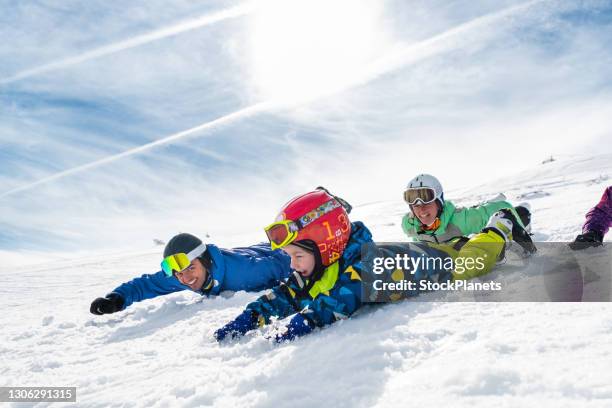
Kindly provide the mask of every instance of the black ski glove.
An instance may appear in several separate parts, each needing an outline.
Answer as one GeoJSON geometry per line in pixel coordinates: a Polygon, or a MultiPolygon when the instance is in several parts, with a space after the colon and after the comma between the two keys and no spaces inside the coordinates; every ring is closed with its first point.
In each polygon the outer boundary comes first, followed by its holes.
{"type": "Polygon", "coordinates": [[[92,314],[99,315],[114,313],[123,309],[124,302],[123,298],[119,295],[115,293],[110,293],[104,298],[98,298],[93,301],[90,307],[90,311],[92,314]]]}
{"type": "Polygon", "coordinates": [[[579,250],[584,249],[589,247],[593,247],[602,245],[603,238],[602,234],[596,231],[588,231],[585,233],[577,236],[574,242],[570,243],[569,246],[572,250],[579,250]]]}

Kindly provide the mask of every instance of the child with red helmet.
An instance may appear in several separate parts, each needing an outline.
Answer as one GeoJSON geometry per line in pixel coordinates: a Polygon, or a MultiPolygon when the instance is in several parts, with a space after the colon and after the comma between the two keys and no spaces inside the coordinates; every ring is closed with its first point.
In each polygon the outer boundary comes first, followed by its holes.
{"type": "Polygon", "coordinates": [[[360,222],[351,223],[348,217],[349,205],[323,188],[318,189],[294,198],[283,207],[275,222],[264,229],[274,249],[281,249],[291,256],[292,275],[278,286],[248,305],[241,315],[214,333],[218,342],[228,338],[240,337],[250,330],[270,323],[272,317],[283,318],[293,315],[284,333],[274,338],[279,342],[296,338],[309,333],[316,327],[321,327],[349,317],[361,306],[361,245],[372,242],[371,232],[360,222]]]}

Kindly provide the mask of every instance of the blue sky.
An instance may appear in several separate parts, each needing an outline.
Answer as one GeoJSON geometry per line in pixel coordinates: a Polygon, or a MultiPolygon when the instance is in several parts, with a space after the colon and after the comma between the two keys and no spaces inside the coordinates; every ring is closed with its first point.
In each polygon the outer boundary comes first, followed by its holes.
{"type": "Polygon", "coordinates": [[[548,155],[610,151],[611,124],[612,4],[607,1],[300,1],[195,1],[88,1],[26,1],[0,3],[0,108],[0,251],[53,251],[147,247],[153,238],[166,239],[178,231],[206,232],[222,244],[239,243],[242,231],[259,229],[275,218],[277,209],[292,196],[323,184],[356,203],[401,198],[402,187],[413,175],[426,171],[437,175],[448,189],[470,186],[535,165],[548,155]]]}

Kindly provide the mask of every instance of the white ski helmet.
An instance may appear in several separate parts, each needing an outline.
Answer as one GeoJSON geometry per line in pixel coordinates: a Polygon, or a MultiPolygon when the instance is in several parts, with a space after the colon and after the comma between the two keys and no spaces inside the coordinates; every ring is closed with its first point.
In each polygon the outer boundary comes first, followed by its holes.
{"type": "Polygon", "coordinates": [[[426,174],[420,174],[413,178],[408,184],[406,190],[410,189],[421,188],[430,188],[434,191],[435,195],[435,199],[439,201],[442,208],[445,202],[444,200],[443,189],[438,179],[432,175],[426,174]]]}

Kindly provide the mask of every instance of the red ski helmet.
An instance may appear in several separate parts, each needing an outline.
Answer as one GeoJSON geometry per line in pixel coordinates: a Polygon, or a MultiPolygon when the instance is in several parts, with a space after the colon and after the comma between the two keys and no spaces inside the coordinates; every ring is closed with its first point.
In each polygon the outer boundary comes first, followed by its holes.
{"type": "Polygon", "coordinates": [[[316,244],[319,250],[323,266],[328,266],[339,259],[348,243],[351,231],[351,226],[347,212],[340,200],[330,194],[325,190],[318,189],[294,198],[284,205],[274,223],[265,228],[266,233],[273,249],[280,248],[290,244],[310,240],[316,244]]]}

